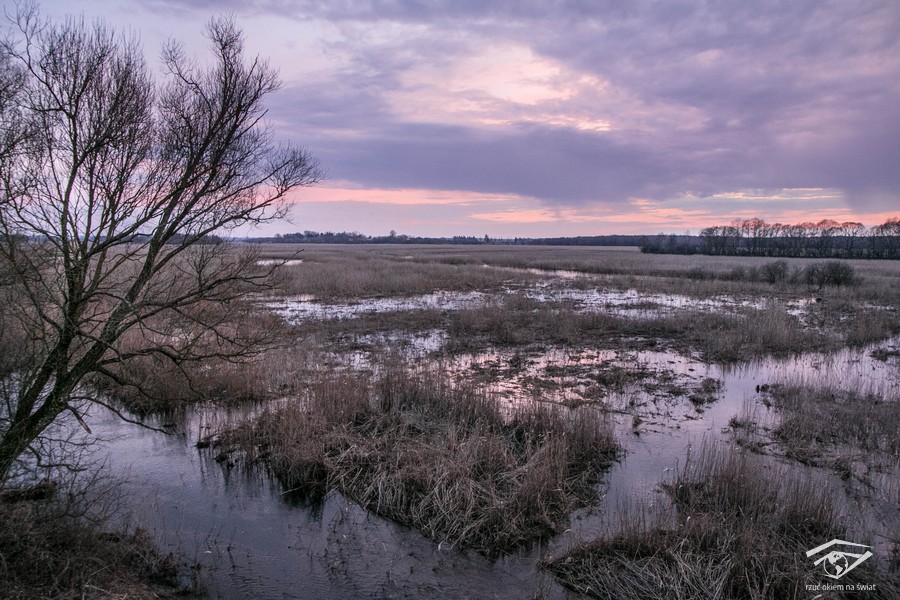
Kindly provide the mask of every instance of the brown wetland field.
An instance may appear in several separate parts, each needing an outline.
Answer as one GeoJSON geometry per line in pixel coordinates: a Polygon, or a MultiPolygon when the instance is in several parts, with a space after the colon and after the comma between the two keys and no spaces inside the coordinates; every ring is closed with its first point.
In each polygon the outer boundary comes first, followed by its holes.
{"type": "Polygon", "coordinates": [[[176,563],[182,585],[211,598],[805,598],[826,579],[804,552],[835,538],[869,546],[874,556],[840,581],[846,585],[873,585],[866,598],[900,596],[900,262],[797,259],[651,255],[629,248],[273,244],[257,247],[256,268],[271,274],[273,286],[250,301],[244,326],[266,331],[270,343],[251,360],[174,367],[158,361],[131,362],[127,375],[142,391],[107,381],[96,384],[121,413],[167,434],[122,421],[98,408],[92,419],[93,455],[123,486],[130,520],[176,563]]]}

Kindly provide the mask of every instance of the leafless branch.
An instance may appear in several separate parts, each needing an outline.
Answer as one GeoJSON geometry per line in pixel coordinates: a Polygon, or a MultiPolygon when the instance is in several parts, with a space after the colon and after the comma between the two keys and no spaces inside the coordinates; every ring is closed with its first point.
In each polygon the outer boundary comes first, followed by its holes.
{"type": "MultiPolygon", "coordinates": [[[[89,432],[71,398],[84,382],[105,378],[131,384],[125,376],[130,362],[163,359],[177,366],[203,360],[238,361],[254,357],[268,337],[265,327],[246,327],[246,297],[271,283],[271,270],[257,268],[255,254],[215,237],[241,226],[281,217],[289,190],[315,184],[325,175],[307,149],[278,145],[266,120],[265,98],[281,84],[265,60],[245,57],[242,34],[230,19],[213,19],[206,29],[214,62],[206,68],[187,58],[182,47],[172,42],[163,49],[164,81],[154,80],[135,39],[125,38],[104,24],[73,19],[60,23],[42,20],[32,6],[25,6],[12,19],[16,34],[0,43],[0,260],[1,326],[14,325],[25,353],[17,368],[15,388],[0,417],[0,483],[14,462],[45,429],[67,411],[89,432]]],[[[92,399],[133,423],[105,400],[92,399]]]]}

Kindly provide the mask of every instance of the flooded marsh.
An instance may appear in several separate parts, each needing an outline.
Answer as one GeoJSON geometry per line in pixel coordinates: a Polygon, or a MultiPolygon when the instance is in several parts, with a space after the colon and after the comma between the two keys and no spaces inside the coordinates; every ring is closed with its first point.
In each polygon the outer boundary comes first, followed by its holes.
{"type": "MultiPolygon", "coordinates": [[[[670,258],[602,248],[303,247],[302,261],[278,265],[279,292],[253,300],[261,319],[276,318],[279,340],[250,363],[203,371],[199,395],[186,404],[176,392],[166,417],[179,433],[167,436],[102,416],[91,426],[110,440],[105,447],[114,471],[129,478],[137,517],[163,547],[193,562],[197,580],[211,597],[341,598],[351,596],[446,598],[595,598],[597,586],[626,585],[647,556],[668,557],[653,567],[659,579],[642,583],[649,597],[682,574],[676,588],[684,599],[705,584],[723,597],[797,597],[815,572],[793,554],[839,535],[876,548],[868,572],[888,595],[896,575],[900,464],[896,423],[900,422],[900,302],[888,291],[900,276],[900,264],[852,261],[859,282],[851,288],[728,278],[733,269],[762,267],[767,259],[690,257],[691,267],[670,258]],[[727,568],[752,537],[772,541],[773,560],[793,563],[736,577],[727,568]],[[726,530],[709,529],[710,519],[743,506],[759,511],[757,520],[726,530]],[[779,499],[811,484],[822,492],[796,508],[779,499]],[[594,561],[614,561],[623,579],[596,581],[594,561]],[[761,524],[792,520],[819,524],[786,532],[761,524]],[[708,569],[681,569],[705,551],[708,569]],[[684,496],[680,490],[705,487],[716,496],[684,496]],[[702,545],[719,533],[723,542],[714,548],[702,545]],[[726,482],[742,481],[739,495],[726,482]]],[[[260,260],[282,259],[298,248],[263,247],[260,260]]]]}

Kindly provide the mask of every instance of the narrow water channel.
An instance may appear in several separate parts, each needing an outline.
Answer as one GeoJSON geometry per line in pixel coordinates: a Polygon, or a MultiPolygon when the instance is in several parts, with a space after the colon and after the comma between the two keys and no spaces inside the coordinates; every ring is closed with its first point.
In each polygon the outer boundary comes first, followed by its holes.
{"type": "MultiPolygon", "coordinates": [[[[165,435],[121,421],[110,413],[95,413],[90,427],[103,440],[100,453],[108,462],[108,472],[127,481],[133,523],[148,530],[164,552],[175,552],[196,565],[196,578],[212,598],[465,598],[566,598],[569,594],[536,568],[543,553],[557,554],[579,540],[586,540],[608,531],[616,511],[633,502],[654,502],[660,483],[683,464],[689,448],[710,437],[726,439],[730,419],[749,407],[761,410],[757,385],[794,378],[840,382],[846,386],[878,384],[894,398],[900,398],[900,369],[895,356],[879,362],[868,348],[842,351],[831,355],[812,354],[786,359],[769,359],[727,368],[664,353],[643,353],[637,358],[647,364],[665,364],[668,369],[719,379],[724,383],[718,400],[699,411],[686,410],[665,418],[649,419],[636,435],[630,418],[617,418],[617,437],[627,452],[604,479],[599,506],[575,513],[569,530],[544,546],[495,561],[473,554],[464,554],[426,539],[417,532],[372,515],[337,494],[330,494],[320,506],[305,506],[287,502],[278,486],[262,475],[219,464],[194,446],[198,439],[219,421],[241,416],[232,408],[194,407],[186,410],[176,435],[165,435]]],[[[898,338],[879,346],[900,343],[898,338]]]]}

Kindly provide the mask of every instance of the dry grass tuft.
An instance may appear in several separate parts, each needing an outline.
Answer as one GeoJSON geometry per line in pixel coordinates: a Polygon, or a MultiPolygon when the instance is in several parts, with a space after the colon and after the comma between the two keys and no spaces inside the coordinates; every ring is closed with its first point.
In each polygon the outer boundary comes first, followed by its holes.
{"type": "Polygon", "coordinates": [[[738,313],[726,313],[685,310],[674,314],[632,318],[597,312],[582,312],[572,306],[561,303],[542,302],[522,296],[508,295],[501,302],[453,312],[449,317],[448,331],[450,351],[464,351],[489,346],[511,347],[538,343],[559,345],[610,344],[638,347],[660,344],[685,352],[699,351],[706,360],[717,362],[735,362],[766,355],[787,355],[815,349],[826,350],[840,347],[844,342],[807,328],[796,318],[777,305],[745,309],[738,313]]]}
{"type": "MultiPolygon", "coordinates": [[[[280,292],[286,295],[309,294],[321,299],[337,299],[425,294],[440,290],[468,291],[478,289],[500,289],[510,278],[510,274],[483,268],[480,264],[426,261],[407,259],[409,249],[400,254],[385,253],[383,248],[375,248],[376,252],[365,252],[349,246],[335,250],[320,248],[310,249],[300,264],[281,267],[280,292]]],[[[534,280],[537,276],[519,274],[517,280],[534,280]]]]}
{"type": "Polygon", "coordinates": [[[774,433],[791,457],[808,464],[836,467],[842,467],[841,449],[851,448],[870,458],[874,452],[896,457],[900,454],[900,400],[877,390],[844,389],[819,382],[811,384],[797,383],[782,383],[770,385],[766,390],[782,416],[774,433]]]}
{"type": "MultiPolygon", "coordinates": [[[[589,543],[562,557],[546,562],[543,566],[565,586],[594,598],[628,599],[789,599],[810,597],[805,586],[825,581],[804,552],[833,538],[847,539],[830,491],[812,479],[766,463],[762,458],[721,445],[704,445],[699,453],[665,489],[672,499],[676,515],[674,528],[642,522],[617,536],[589,543]]],[[[842,579],[841,583],[876,583],[877,592],[870,592],[872,598],[895,598],[900,589],[889,575],[872,568],[854,571],[842,579]]]]}
{"type": "Polygon", "coordinates": [[[505,416],[491,398],[431,373],[415,373],[392,367],[373,382],[359,375],[330,376],[313,385],[305,401],[263,414],[254,424],[229,434],[224,442],[236,443],[248,451],[247,460],[265,462],[288,489],[315,495],[334,488],[376,513],[416,528],[437,541],[491,555],[507,552],[557,532],[573,509],[595,498],[594,482],[618,453],[609,424],[601,413],[588,409],[573,411],[560,407],[536,404],[516,409],[505,416]]]}

